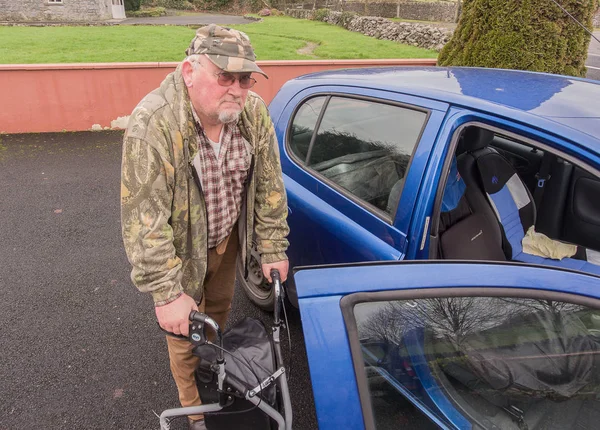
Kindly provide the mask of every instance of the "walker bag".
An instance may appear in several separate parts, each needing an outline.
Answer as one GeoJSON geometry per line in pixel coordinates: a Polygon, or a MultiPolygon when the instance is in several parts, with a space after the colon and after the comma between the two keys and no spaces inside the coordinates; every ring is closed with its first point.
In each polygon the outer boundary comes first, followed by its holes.
{"type": "MultiPolygon", "coordinates": [[[[231,353],[224,354],[227,377],[235,380],[248,389],[255,388],[275,371],[275,356],[272,340],[262,322],[253,318],[246,317],[223,334],[223,348],[231,353]]],[[[232,429],[247,430],[275,428],[271,419],[253,404],[242,398],[235,397],[233,404],[216,413],[205,413],[206,426],[210,429],[232,429]]],[[[210,365],[216,362],[217,356],[217,349],[210,345],[202,345],[194,349],[193,354],[201,358],[195,374],[197,387],[203,404],[218,402],[217,377],[210,369],[210,365]]],[[[278,410],[278,397],[275,384],[271,384],[260,396],[261,400],[266,402],[278,410]]]]}

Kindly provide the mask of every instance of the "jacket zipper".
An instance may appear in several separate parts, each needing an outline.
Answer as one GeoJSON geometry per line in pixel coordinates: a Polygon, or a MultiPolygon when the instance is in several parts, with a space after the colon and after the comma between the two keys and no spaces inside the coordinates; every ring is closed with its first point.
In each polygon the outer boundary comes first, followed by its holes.
{"type": "MultiPolygon", "coordinates": [[[[253,171],[254,173],[255,156],[251,154],[251,163],[249,168],[248,175],[246,182],[245,203],[245,208],[244,221],[245,227],[244,231],[245,237],[246,247],[245,251],[246,253],[244,261],[244,278],[248,278],[248,257],[249,257],[247,240],[248,236],[248,227],[249,229],[248,220],[248,197],[250,185],[252,181],[253,171]]],[[[252,247],[252,239],[249,246],[252,247]]]]}
{"type": "MultiPolygon", "coordinates": [[[[194,165],[192,159],[191,166],[192,174],[195,182],[198,188],[203,204],[204,212],[206,223],[206,248],[207,264],[204,276],[206,278],[208,267],[208,254],[209,250],[208,243],[208,217],[207,213],[206,202],[204,196],[202,185],[196,169],[194,165]]],[[[204,284],[204,279],[200,280],[204,284]]],[[[202,295],[203,297],[204,291],[202,295]]],[[[204,286],[203,284],[203,290],[204,286]]]]}

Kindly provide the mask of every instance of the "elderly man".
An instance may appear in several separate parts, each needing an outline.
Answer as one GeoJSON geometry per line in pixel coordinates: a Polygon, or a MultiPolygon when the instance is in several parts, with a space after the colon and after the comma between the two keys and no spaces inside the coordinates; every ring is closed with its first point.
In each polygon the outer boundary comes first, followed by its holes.
{"type": "MultiPolygon", "coordinates": [[[[161,83],[160,87],[146,96],[133,111],[124,138],[122,164],[121,208],[122,232],[126,253],[133,267],[131,278],[140,291],[152,293],[157,320],[164,330],[188,336],[188,316],[191,310],[205,312],[223,327],[227,320],[234,292],[236,257],[246,264],[255,233],[265,275],[270,282],[270,269],[277,268],[285,281],[288,269],[286,252],[288,245],[287,204],[274,128],[263,99],[248,90],[256,83],[251,73],[266,74],[255,64],[255,56],[248,37],[244,33],[210,24],[198,30],[187,51],[185,60],[161,83]]],[[[190,342],[167,336],[170,365],[182,406],[197,406],[200,401],[194,378],[198,358],[192,355],[190,342]]],[[[188,421],[191,429],[205,429],[203,416],[191,416],[188,421]]]]}

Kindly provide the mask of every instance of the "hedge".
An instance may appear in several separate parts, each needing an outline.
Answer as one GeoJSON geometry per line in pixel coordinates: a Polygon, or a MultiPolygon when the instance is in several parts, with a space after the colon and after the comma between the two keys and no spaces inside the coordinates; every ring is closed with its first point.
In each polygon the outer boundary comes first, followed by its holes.
{"type": "MultiPolygon", "coordinates": [[[[461,18],[451,40],[442,49],[438,58],[438,64],[444,66],[456,65],[529,70],[576,76],[586,76],[585,62],[591,36],[550,0],[464,0],[461,18]]],[[[586,27],[591,28],[593,15],[597,0],[561,0],[561,5],[586,27]]]]}

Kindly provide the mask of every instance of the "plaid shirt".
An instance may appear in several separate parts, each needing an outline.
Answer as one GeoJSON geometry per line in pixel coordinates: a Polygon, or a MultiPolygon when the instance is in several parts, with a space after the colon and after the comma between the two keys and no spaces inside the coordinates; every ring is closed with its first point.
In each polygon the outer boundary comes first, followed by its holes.
{"type": "Polygon", "coordinates": [[[222,135],[220,153],[218,159],[214,152],[200,124],[199,120],[194,112],[199,139],[199,150],[194,165],[200,176],[206,206],[208,222],[208,248],[214,248],[229,235],[240,214],[244,187],[250,165],[250,158],[246,142],[235,123],[231,124],[225,124],[222,135]]]}

